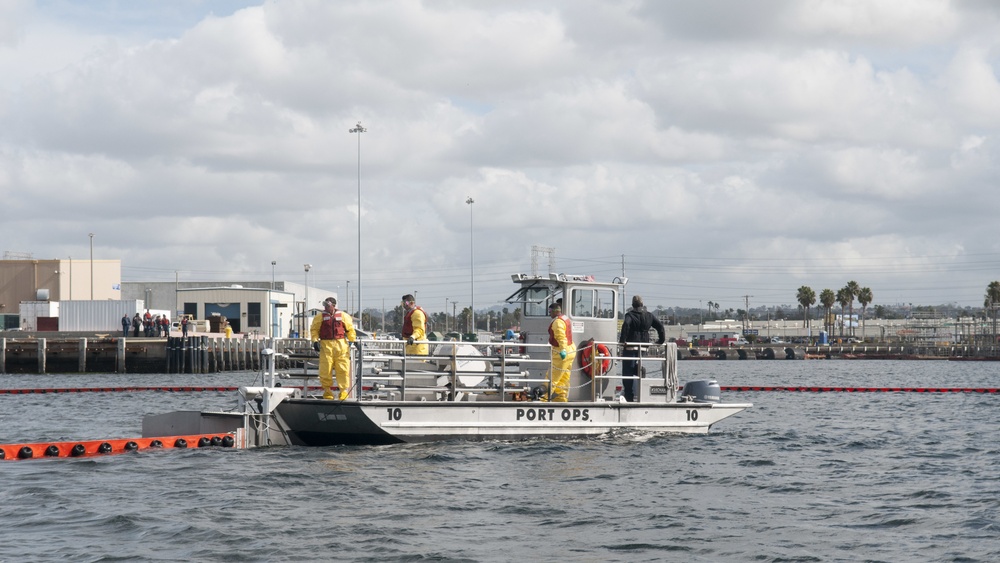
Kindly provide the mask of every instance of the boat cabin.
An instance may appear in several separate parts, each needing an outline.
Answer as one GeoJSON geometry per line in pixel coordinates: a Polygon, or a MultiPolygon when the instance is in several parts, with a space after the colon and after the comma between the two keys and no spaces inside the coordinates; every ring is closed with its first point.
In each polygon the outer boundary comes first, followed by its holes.
{"type": "MultiPolygon", "coordinates": [[[[589,275],[573,275],[552,273],[546,276],[523,274],[512,274],[512,281],[520,287],[506,301],[521,310],[521,341],[527,344],[548,344],[548,329],[551,319],[548,314],[548,305],[561,300],[563,313],[571,319],[573,343],[579,348],[581,343],[590,339],[611,346],[617,342],[619,327],[619,314],[621,294],[627,279],[616,278],[611,282],[599,282],[589,275]]],[[[591,400],[589,377],[575,369],[571,375],[569,400],[591,400]]],[[[532,359],[547,360],[549,351],[546,347],[530,346],[525,351],[532,359]]],[[[608,380],[604,381],[597,394],[609,400],[614,398],[615,388],[608,380]]],[[[544,376],[546,369],[539,367],[528,368],[534,377],[544,376]]]]}

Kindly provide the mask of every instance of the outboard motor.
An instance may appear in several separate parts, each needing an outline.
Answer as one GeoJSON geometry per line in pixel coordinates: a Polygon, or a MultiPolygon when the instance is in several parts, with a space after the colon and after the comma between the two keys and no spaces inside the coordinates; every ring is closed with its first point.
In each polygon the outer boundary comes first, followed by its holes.
{"type": "Polygon", "coordinates": [[[716,380],[697,380],[686,382],[680,394],[679,402],[712,403],[717,403],[721,402],[721,389],[716,380]]]}

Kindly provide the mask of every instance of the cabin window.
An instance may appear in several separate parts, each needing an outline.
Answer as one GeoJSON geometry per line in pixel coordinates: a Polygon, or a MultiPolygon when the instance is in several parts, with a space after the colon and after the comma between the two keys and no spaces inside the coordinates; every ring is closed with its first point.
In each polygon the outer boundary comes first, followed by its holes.
{"type": "Polygon", "coordinates": [[[525,317],[536,317],[548,315],[547,307],[549,302],[548,298],[550,293],[549,288],[545,287],[535,287],[525,289],[523,293],[523,313],[525,317]]]}
{"type": "Polygon", "coordinates": [[[615,292],[611,289],[572,289],[572,304],[568,313],[573,318],[581,317],[611,319],[616,318],[615,307],[615,292]]]}

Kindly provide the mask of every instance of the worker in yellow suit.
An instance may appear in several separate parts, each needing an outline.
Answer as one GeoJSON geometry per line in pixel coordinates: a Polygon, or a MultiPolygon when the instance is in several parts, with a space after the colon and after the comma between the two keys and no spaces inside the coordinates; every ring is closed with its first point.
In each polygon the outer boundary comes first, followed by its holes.
{"type": "Polygon", "coordinates": [[[567,402],[568,396],[571,370],[576,354],[576,350],[573,340],[571,319],[562,313],[560,302],[554,302],[548,307],[549,315],[552,320],[548,328],[551,351],[551,370],[550,375],[551,391],[550,396],[552,402],[567,402]]]}
{"type": "Polygon", "coordinates": [[[403,323],[402,336],[407,342],[405,349],[406,355],[420,355],[424,356],[428,355],[428,345],[420,342],[426,340],[426,314],[420,307],[415,304],[415,299],[413,295],[407,294],[402,297],[402,303],[405,313],[403,323]]]}
{"type": "Polygon", "coordinates": [[[310,334],[314,349],[320,352],[319,377],[324,399],[333,399],[332,387],[333,373],[335,370],[339,394],[339,400],[343,401],[348,398],[351,387],[350,346],[357,338],[350,314],[336,309],[337,300],[333,297],[329,297],[324,300],[324,311],[316,315],[311,323],[310,334]]]}

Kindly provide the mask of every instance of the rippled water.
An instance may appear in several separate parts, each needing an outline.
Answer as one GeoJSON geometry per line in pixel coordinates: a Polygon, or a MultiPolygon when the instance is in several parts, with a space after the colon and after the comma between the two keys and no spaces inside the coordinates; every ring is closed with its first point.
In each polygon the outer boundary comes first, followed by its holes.
{"type": "MultiPolygon", "coordinates": [[[[754,402],[754,408],[718,424],[709,436],[654,436],[625,433],[596,440],[465,443],[370,447],[168,450],[97,458],[0,462],[0,561],[52,560],[259,561],[353,560],[368,561],[666,561],[1000,561],[1000,394],[728,392],[724,399],[754,402]]],[[[135,393],[0,395],[0,443],[139,436],[142,414],[235,405],[231,393],[135,393]]],[[[680,363],[682,380],[716,376],[722,385],[771,385],[1000,387],[1000,363],[925,361],[715,361],[680,363]]],[[[0,376],[0,387],[42,387],[248,384],[252,373],[211,376],[0,376]]]]}

